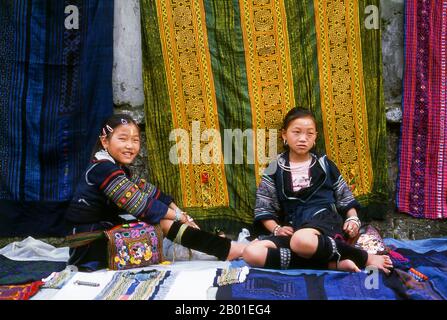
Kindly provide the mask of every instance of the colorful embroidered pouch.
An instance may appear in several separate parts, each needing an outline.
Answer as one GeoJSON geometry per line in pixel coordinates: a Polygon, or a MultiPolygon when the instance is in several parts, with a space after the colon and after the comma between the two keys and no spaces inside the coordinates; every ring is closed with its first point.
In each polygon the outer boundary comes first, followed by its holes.
{"type": "Polygon", "coordinates": [[[352,240],[355,246],[360,248],[366,251],[371,254],[386,254],[386,247],[381,236],[379,231],[375,227],[371,225],[366,225],[361,228],[358,236],[352,240]]]}
{"type": "Polygon", "coordinates": [[[150,225],[140,221],[132,223],[117,226],[105,232],[108,239],[108,252],[109,268],[113,270],[121,270],[144,267],[163,262],[163,235],[159,225],[150,225]]]}

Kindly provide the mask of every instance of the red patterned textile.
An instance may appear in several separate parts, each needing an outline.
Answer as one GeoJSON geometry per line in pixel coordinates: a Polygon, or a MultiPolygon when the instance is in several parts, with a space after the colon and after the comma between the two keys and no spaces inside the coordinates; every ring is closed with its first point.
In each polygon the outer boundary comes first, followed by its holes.
{"type": "Polygon", "coordinates": [[[29,283],[20,285],[8,285],[0,286],[0,300],[28,300],[38,292],[40,288],[45,282],[39,281],[29,283]]]}
{"type": "Polygon", "coordinates": [[[407,0],[405,12],[405,63],[403,109],[403,116],[399,154],[399,176],[397,186],[397,206],[400,211],[419,218],[439,219],[447,218],[447,113],[446,100],[447,68],[446,64],[447,58],[447,0],[435,0],[429,1],[407,0]]]}

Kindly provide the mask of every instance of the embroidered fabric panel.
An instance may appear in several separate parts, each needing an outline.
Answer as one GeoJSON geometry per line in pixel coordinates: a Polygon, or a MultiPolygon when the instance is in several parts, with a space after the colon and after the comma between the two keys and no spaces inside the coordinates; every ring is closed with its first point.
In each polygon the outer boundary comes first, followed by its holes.
{"type": "Polygon", "coordinates": [[[321,104],[326,152],[330,158],[336,163],[343,176],[357,181],[354,195],[366,194],[371,193],[373,176],[368,137],[368,125],[365,96],[363,84],[363,71],[359,20],[358,13],[358,4],[356,0],[333,1],[314,0],[318,49],[318,58],[319,64],[321,104]]]}
{"type": "Polygon", "coordinates": [[[246,279],[246,278],[249,273],[249,267],[245,266],[240,268],[216,269],[216,276],[213,282],[213,286],[223,286],[231,284],[239,283],[243,283],[246,279]]]}
{"type": "Polygon", "coordinates": [[[415,217],[422,218],[436,219],[447,218],[447,145],[447,130],[446,87],[447,77],[446,73],[447,23],[447,1],[412,1],[406,1],[405,18],[405,66],[402,127],[400,140],[399,161],[399,173],[397,185],[397,204],[399,211],[407,213],[415,217]]]}
{"type": "Polygon", "coordinates": [[[253,127],[255,134],[255,172],[257,184],[259,184],[263,171],[268,164],[268,158],[270,145],[268,129],[274,128],[279,129],[283,118],[286,113],[294,104],[294,95],[288,39],[286,15],[283,1],[279,0],[240,0],[241,22],[243,32],[247,69],[247,74],[252,114],[253,127]],[[266,129],[265,137],[258,133],[257,129],[266,129]]]}
{"type": "Polygon", "coordinates": [[[166,205],[157,200],[160,193],[158,189],[154,188],[151,193],[143,192],[135,183],[130,180],[123,174],[117,175],[111,178],[107,178],[101,187],[104,191],[105,195],[115,203],[120,208],[140,219],[151,223],[158,222],[166,213],[167,209],[166,205]]]}
{"type": "Polygon", "coordinates": [[[160,296],[160,288],[167,280],[171,275],[171,271],[165,271],[150,270],[146,271],[142,271],[137,273],[131,272],[120,272],[115,274],[107,286],[95,298],[95,300],[153,300],[160,296]]]}
{"type": "MultiPolygon", "coordinates": [[[[319,152],[325,152],[325,147],[340,168],[349,188],[355,187],[355,194],[363,205],[368,205],[386,194],[386,169],[384,158],[385,121],[381,80],[381,67],[380,30],[366,30],[362,23],[365,7],[371,4],[379,6],[379,0],[341,1],[325,1],[306,3],[290,0],[256,0],[158,1],[142,0],[143,49],[149,159],[153,181],[196,217],[204,228],[241,228],[240,223],[252,223],[255,191],[261,180],[261,175],[270,150],[269,134],[280,127],[281,120],[291,106],[309,107],[315,113],[319,134],[323,136],[317,146],[319,152]],[[254,161],[245,163],[248,157],[244,140],[243,165],[225,164],[225,171],[195,173],[194,168],[208,168],[206,164],[186,166],[169,162],[170,150],[174,143],[182,150],[181,156],[197,157],[203,144],[185,139],[168,141],[172,129],[197,130],[184,119],[200,119],[200,128],[218,128],[221,134],[225,129],[245,131],[251,130],[258,144],[249,146],[254,154],[254,161]],[[210,190],[216,190],[215,199],[222,197],[218,193],[226,187],[229,202],[224,206],[210,206],[205,195],[210,190]],[[217,113],[218,127],[211,126],[202,118],[217,113]],[[199,107],[191,102],[191,91],[204,104],[199,107]],[[341,36],[333,32],[339,24],[346,34],[341,36]],[[217,190],[210,187],[217,181],[223,183],[217,190]],[[211,83],[207,86],[201,81],[207,77],[211,83]],[[226,180],[218,180],[221,172],[226,180]],[[195,75],[196,82],[188,80],[195,75]],[[190,84],[196,90],[187,89],[190,84]]],[[[211,142],[210,150],[217,150],[211,142]]],[[[227,142],[223,136],[220,143],[227,142]]]]}
{"type": "Polygon", "coordinates": [[[101,124],[113,111],[112,77],[113,59],[113,21],[114,1],[86,0],[43,1],[39,0],[0,1],[0,4],[0,117],[0,177],[0,236],[63,236],[65,231],[63,222],[68,203],[72,197],[76,186],[87,164],[101,124]],[[74,10],[70,13],[64,11],[70,7],[74,10]]]}
{"type": "Polygon", "coordinates": [[[114,228],[106,232],[109,241],[108,246],[108,250],[109,268],[115,270],[121,270],[145,267],[163,262],[162,245],[163,234],[159,225],[150,225],[143,222],[136,222],[138,223],[125,224],[114,228]]]}
{"type": "Polygon", "coordinates": [[[289,268],[290,263],[291,259],[291,250],[287,248],[280,248],[280,259],[281,269],[285,270],[289,268]]]}
{"type": "Polygon", "coordinates": [[[32,283],[17,285],[12,285],[0,286],[0,300],[28,300],[39,291],[40,287],[44,284],[42,281],[37,281],[32,283]]]}
{"type": "Polygon", "coordinates": [[[112,113],[112,87],[110,81],[112,70],[113,51],[112,51],[113,39],[109,32],[113,29],[113,3],[85,0],[49,2],[36,0],[30,1],[19,0],[11,3],[2,2],[0,6],[0,22],[3,27],[0,33],[0,83],[2,90],[0,97],[0,120],[4,120],[0,130],[0,173],[2,177],[0,192],[0,200],[25,201],[68,201],[73,194],[74,188],[89,158],[101,122],[112,113]],[[64,23],[65,16],[64,9],[69,5],[75,6],[79,13],[79,28],[65,28],[64,23]]]}
{"type": "Polygon", "coordinates": [[[256,193],[256,200],[254,213],[255,215],[255,220],[263,220],[271,218],[277,220],[277,213],[280,209],[279,202],[277,196],[275,182],[270,176],[264,175],[263,176],[260,183],[256,193]]]}
{"type": "Polygon", "coordinates": [[[178,128],[186,130],[189,134],[188,139],[179,142],[180,147],[177,153],[179,158],[187,157],[187,164],[180,162],[179,166],[182,191],[183,205],[187,207],[211,207],[228,206],[229,200],[223,161],[221,142],[212,137],[209,145],[193,139],[191,135],[197,135],[200,139],[206,135],[205,130],[212,129],[219,131],[219,126],[213,76],[208,48],[204,10],[202,1],[196,0],[173,0],[167,1],[157,0],[157,5],[160,33],[162,41],[167,80],[171,101],[174,129],[178,128]],[[211,154],[210,163],[202,162],[202,152],[205,146],[212,148],[207,154],[211,154]]]}

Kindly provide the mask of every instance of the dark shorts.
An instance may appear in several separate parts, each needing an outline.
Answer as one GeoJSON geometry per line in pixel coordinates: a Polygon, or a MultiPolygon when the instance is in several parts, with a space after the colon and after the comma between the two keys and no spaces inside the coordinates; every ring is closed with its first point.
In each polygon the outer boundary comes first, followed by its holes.
{"type": "MultiPolygon", "coordinates": [[[[317,229],[321,234],[334,238],[343,237],[343,220],[341,216],[336,212],[327,210],[318,214],[310,220],[304,223],[294,231],[307,228],[317,229]]],[[[271,241],[279,248],[290,248],[290,236],[268,236],[261,239],[271,241]]]]}

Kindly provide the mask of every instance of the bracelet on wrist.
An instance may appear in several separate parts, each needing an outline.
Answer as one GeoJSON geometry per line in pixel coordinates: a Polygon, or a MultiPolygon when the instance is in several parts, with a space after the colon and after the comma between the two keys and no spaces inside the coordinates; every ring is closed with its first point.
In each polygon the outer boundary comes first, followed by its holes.
{"type": "Polygon", "coordinates": [[[176,208],[175,211],[175,217],[174,221],[179,222],[181,222],[182,212],[179,208],[176,208]]]}
{"type": "Polygon", "coordinates": [[[275,227],[272,232],[274,236],[276,236],[278,231],[281,227],[282,226],[279,225],[275,226],[275,227]]]}
{"type": "Polygon", "coordinates": [[[358,227],[360,230],[361,224],[361,223],[360,219],[356,216],[352,216],[352,217],[347,218],[345,222],[353,221],[358,227]]]}

